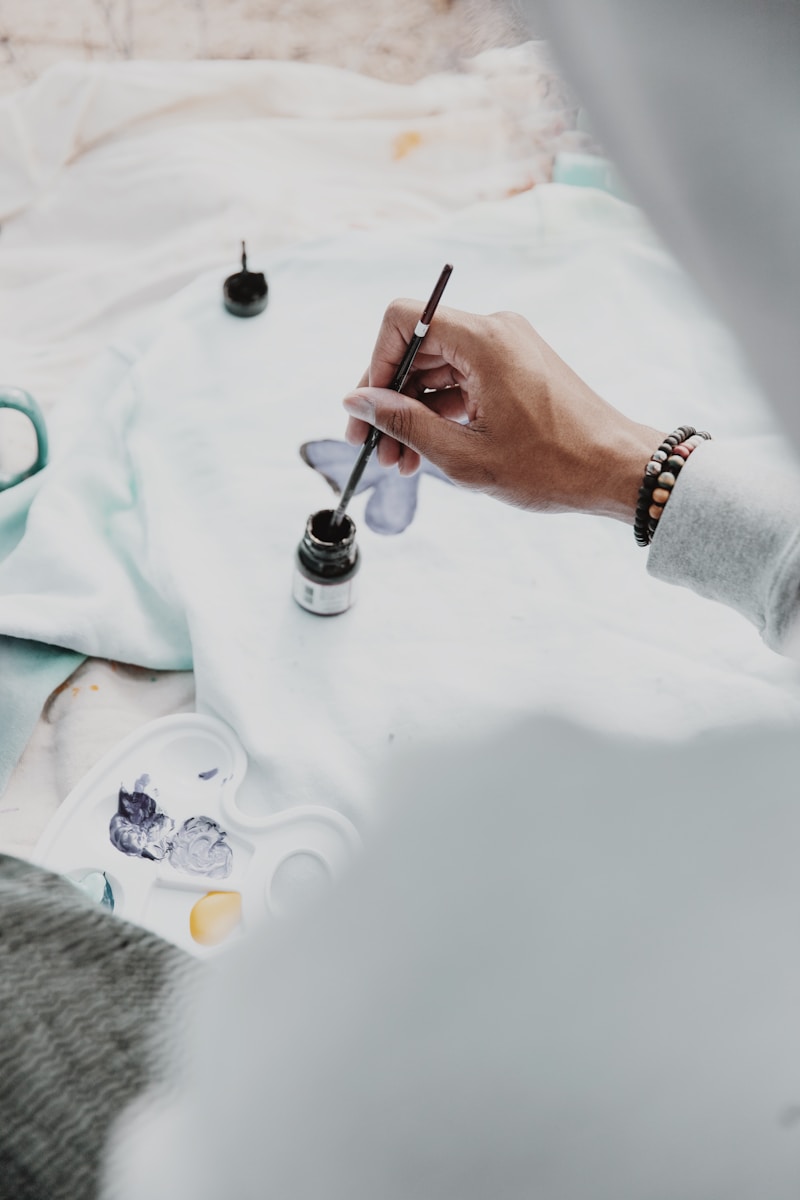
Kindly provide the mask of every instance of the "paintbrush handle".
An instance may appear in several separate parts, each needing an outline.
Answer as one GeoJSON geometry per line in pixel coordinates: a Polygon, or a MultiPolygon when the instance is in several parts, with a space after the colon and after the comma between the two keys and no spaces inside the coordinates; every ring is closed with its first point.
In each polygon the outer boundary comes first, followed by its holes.
{"type": "Polygon", "coordinates": [[[373,428],[368,435],[359,453],[332,519],[333,526],[337,526],[341,523],[348,505],[360,481],[369,460],[380,438],[380,432],[373,428]]]}
{"type": "MultiPolygon", "coordinates": [[[[406,382],[417,353],[425,337],[439,302],[453,269],[451,264],[445,264],[401,361],[389,386],[389,390],[401,392],[406,382]]],[[[335,528],[341,523],[348,505],[360,481],[370,457],[379,441],[382,434],[374,427],[368,435],[357,458],[332,519],[332,523],[335,528]]]]}
{"type": "MultiPolygon", "coordinates": [[[[347,507],[362,477],[367,464],[381,437],[381,432],[373,427],[363,444],[347,482],[332,520],[334,526],[339,526],[347,507]]],[[[400,392],[405,385],[418,350],[424,339],[424,335],[415,334],[412,338],[389,386],[389,390],[400,392]]]]}

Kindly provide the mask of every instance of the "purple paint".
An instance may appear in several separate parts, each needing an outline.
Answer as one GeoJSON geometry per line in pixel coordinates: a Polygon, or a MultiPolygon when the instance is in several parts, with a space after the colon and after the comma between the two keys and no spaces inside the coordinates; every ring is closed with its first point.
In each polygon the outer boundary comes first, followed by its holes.
{"type": "Polygon", "coordinates": [[[159,862],[169,854],[175,822],[160,810],[153,796],[142,789],[149,784],[149,776],[142,776],[136,783],[133,792],[128,792],[124,787],[120,787],[117,813],[112,817],[109,827],[109,834],[112,845],[126,855],[137,856],[159,862]]]}
{"type": "MultiPolygon", "coordinates": [[[[150,787],[150,776],[144,774],[136,781],[132,793],[120,786],[117,811],[109,823],[109,835],[112,845],[122,853],[154,861],[167,860],[176,870],[217,879],[226,878],[233,869],[233,850],[226,840],[227,834],[213,818],[202,815],[189,817],[177,831],[175,821],[159,808],[155,798],[157,791],[150,787]]],[[[210,777],[217,772],[216,768],[200,777],[210,777]]]]}
{"type": "Polygon", "coordinates": [[[198,778],[205,780],[210,780],[218,774],[219,769],[220,768],[216,767],[209,770],[198,773],[198,778]]]}

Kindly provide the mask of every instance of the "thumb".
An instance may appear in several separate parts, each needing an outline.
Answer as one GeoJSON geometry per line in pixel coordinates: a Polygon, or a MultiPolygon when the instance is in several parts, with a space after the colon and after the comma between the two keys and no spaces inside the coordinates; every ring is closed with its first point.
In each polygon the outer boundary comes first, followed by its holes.
{"type": "Polygon", "coordinates": [[[363,386],[346,396],[342,402],[349,414],[368,423],[380,431],[427,458],[452,478],[458,480],[464,475],[464,460],[472,449],[470,432],[467,428],[434,412],[422,402],[406,395],[387,389],[363,386]]]}

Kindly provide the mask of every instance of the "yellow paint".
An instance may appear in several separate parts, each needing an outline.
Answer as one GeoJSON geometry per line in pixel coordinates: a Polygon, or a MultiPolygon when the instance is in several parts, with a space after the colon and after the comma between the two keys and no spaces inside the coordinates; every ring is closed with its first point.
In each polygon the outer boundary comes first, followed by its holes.
{"type": "Polygon", "coordinates": [[[422,136],[417,130],[409,130],[401,133],[396,136],[393,142],[392,154],[395,162],[405,157],[422,143],[422,136]]]}
{"type": "Polygon", "coordinates": [[[72,689],[72,694],[73,698],[77,697],[80,691],[81,690],[79,686],[73,686],[72,689]]]}
{"type": "Polygon", "coordinates": [[[96,692],[100,689],[98,685],[90,685],[90,690],[96,692]]]}
{"type": "Polygon", "coordinates": [[[214,946],[225,940],[241,921],[241,912],[242,906],[240,893],[234,892],[211,891],[207,893],[194,904],[190,914],[190,932],[193,940],[204,946],[214,946]]]}

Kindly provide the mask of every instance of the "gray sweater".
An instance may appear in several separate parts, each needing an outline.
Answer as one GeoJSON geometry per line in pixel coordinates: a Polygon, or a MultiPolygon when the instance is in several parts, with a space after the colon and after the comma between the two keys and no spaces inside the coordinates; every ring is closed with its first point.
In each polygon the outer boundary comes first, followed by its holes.
{"type": "Polygon", "coordinates": [[[778,438],[753,442],[705,443],[690,457],[666,508],[650,549],[647,566],[650,573],[665,582],[686,586],[707,597],[733,607],[755,624],[769,647],[796,657],[798,648],[792,635],[800,594],[800,472],[778,438]]]}
{"type": "Polygon", "coordinates": [[[28,863],[0,854],[0,1200],[90,1200],[97,1195],[100,1155],[111,1125],[142,1089],[159,1079],[168,1056],[170,1023],[162,1015],[171,1008],[171,993],[197,970],[198,965],[181,951],[147,931],[127,923],[94,905],[73,884],[28,863]]]}

